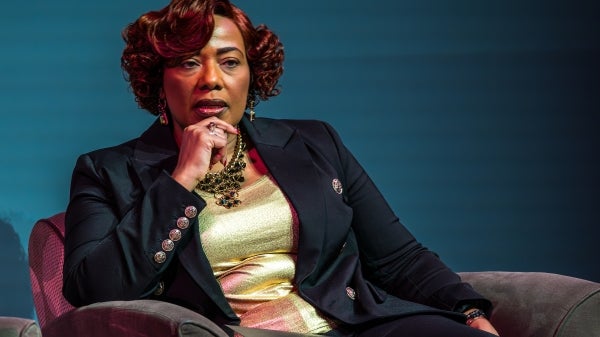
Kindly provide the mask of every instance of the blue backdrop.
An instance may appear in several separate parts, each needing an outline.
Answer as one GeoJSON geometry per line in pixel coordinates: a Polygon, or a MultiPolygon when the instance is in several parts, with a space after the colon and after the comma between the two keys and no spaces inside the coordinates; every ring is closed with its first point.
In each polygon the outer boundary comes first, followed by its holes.
{"type": "MultiPolygon", "coordinates": [[[[494,2],[433,0],[414,2],[391,1],[307,0],[303,1],[237,0],[237,4],[249,13],[255,24],[267,23],[285,43],[286,59],[281,95],[258,106],[257,113],[263,116],[324,119],[333,124],[373,178],[405,224],[426,245],[435,251],[456,271],[503,270],[555,272],[599,281],[600,193],[600,6],[597,1],[494,2]]],[[[65,210],[71,171],[78,154],[134,138],[153,121],[149,114],[137,108],[120,71],[119,59],[123,44],[119,34],[124,26],[145,11],[162,7],[167,1],[123,1],[35,0],[4,3],[0,16],[0,100],[2,112],[1,132],[0,217],[12,225],[25,249],[34,220],[65,210]]],[[[4,291],[16,292],[24,283],[5,281],[4,291]]],[[[8,251],[3,258],[14,256],[8,251]]]]}

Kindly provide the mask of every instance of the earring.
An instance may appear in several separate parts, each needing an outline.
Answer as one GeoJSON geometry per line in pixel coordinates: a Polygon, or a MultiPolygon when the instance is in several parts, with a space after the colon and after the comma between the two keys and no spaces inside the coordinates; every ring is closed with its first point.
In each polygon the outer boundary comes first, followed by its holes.
{"type": "Polygon", "coordinates": [[[250,122],[255,120],[255,114],[254,107],[255,103],[254,99],[251,99],[249,103],[250,122]]]}
{"type": "Polygon", "coordinates": [[[166,100],[163,98],[159,98],[158,104],[159,116],[159,120],[161,125],[165,126],[169,124],[168,116],[166,110],[166,100]]]}

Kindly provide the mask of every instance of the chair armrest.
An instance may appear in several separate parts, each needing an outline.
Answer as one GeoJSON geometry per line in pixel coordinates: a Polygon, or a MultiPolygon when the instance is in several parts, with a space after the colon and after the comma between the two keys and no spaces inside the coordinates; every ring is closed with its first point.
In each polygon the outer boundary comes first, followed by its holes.
{"type": "Polygon", "coordinates": [[[491,320],[501,336],[519,337],[523,336],[540,337],[574,337],[593,336],[600,331],[600,284],[582,279],[549,273],[525,272],[470,272],[459,273],[463,281],[471,284],[477,291],[492,301],[494,307],[491,320]]]}
{"type": "Polygon", "coordinates": [[[7,337],[42,337],[39,327],[35,321],[31,319],[20,318],[16,317],[12,317],[0,316],[0,336],[7,337]]]}
{"type": "Polygon", "coordinates": [[[152,300],[136,300],[132,301],[114,301],[97,303],[78,308],[61,316],[43,328],[43,337],[74,337],[78,336],[95,337],[140,337],[144,336],[179,337],[187,336],[202,337],[229,337],[226,333],[214,323],[203,316],[191,310],[171,303],[152,300]]]}

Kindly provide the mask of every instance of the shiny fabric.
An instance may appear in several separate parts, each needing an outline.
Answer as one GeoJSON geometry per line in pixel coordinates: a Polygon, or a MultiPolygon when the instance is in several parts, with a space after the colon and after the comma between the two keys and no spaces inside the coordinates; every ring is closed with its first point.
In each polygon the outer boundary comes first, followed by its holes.
{"type": "Polygon", "coordinates": [[[267,175],[263,175],[259,180],[239,191],[239,198],[242,202],[239,206],[227,209],[216,204],[214,197],[209,193],[199,190],[195,190],[203,199],[207,200],[207,206],[198,216],[202,246],[227,299],[236,314],[240,317],[242,326],[276,330],[312,333],[329,331],[331,327],[328,322],[321,317],[312,306],[301,298],[294,290],[293,282],[297,252],[297,241],[298,231],[289,203],[281,191],[267,175]]]}

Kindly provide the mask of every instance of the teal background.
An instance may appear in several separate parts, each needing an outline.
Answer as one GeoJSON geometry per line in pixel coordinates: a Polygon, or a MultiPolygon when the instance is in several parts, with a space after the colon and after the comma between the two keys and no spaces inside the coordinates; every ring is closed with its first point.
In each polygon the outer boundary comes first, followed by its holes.
{"type": "MultiPolygon", "coordinates": [[[[595,1],[548,1],[544,2],[441,0],[411,2],[391,1],[306,0],[302,1],[240,0],[235,2],[249,13],[255,24],[266,23],[283,39],[286,52],[285,73],[281,81],[282,95],[259,105],[256,112],[262,116],[322,119],[332,123],[370,174],[406,226],[456,271],[502,270],[554,272],[600,281],[599,253],[600,173],[600,5],[595,1]]],[[[162,7],[166,1],[122,1],[37,0],[4,3],[0,16],[0,104],[2,115],[0,126],[0,217],[12,224],[24,249],[35,220],[65,210],[70,177],[77,155],[97,148],[113,145],[137,136],[153,121],[150,115],[137,108],[120,71],[119,59],[123,44],[119,34],[124,26],[145,11],[162,7]]],[[[2,292],[19,293],[28,285],[5,278],[2,292]]],[[[3,260],[16,257],[13,249],[3,252],[3,260]]],[[[25,269],[16,266],[13,275],[23,274],[25,269]]],[[[0,294],[0,304],[13,301],[0,294]]]]}

